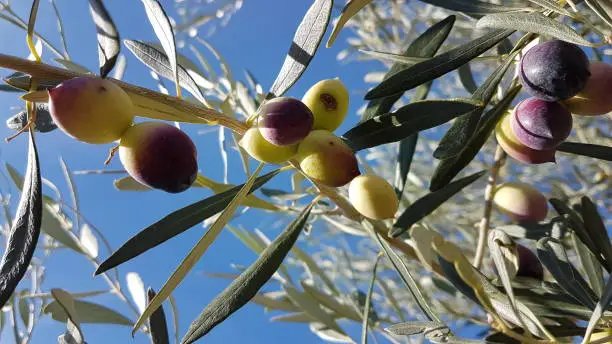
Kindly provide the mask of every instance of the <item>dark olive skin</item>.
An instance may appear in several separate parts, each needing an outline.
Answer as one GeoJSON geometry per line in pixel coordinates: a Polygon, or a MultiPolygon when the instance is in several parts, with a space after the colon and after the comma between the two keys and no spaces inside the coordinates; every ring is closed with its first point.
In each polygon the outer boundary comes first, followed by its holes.
{"type": "Polygon", "coordinates": [[[287,97],[281,97],[270,100],[261,107],[258,123],[260,132],[267,141],[278,146],[284,146],[293,145],[303,140],[311,130],[313,126],[314,118],[310,109],[303,103],[299,100],[287,97]]]}
{"type": "Polygon", "coordinates": [[[539,44],[526,52],[521,59],[519,74],[522,85],[527,92],[538,98],[549,101],[556,101],[568,99],[579,93],[585,86],[590,74],[588,56],[576,45],[559,40],[554,40],[539,44]]]}
{"type": "Polygon", "coordinates": [[[511,119],[512,129],[516,137],[523,145],[536,150],[547,150],[555,148],[568,137],[571,131],[573,122],[571,114],[567,108],[558,102],[550,102],[533,97],[522,101],[516,107],[511,119]]]}
{"type": "Polygon", "coordinates": [[[542,265],[536,255],[528,248],[520,244],[516,244],[516,250],[518,257],[519,265],[517,273],[517,276],[523,277],[527,277],[542,280],[544,273],[542,265]]]}
{"type": "Polygon", "coordinates": [[[121,138],[119,152],[121,161],[128,173],[136,180],[144,185],[171,193],[179,193],[188,189],[196,179],[198,170],[196,147],[188,135],[179,129],[169,124],[158,122],[143,122],[130,127],[121,138]]]}

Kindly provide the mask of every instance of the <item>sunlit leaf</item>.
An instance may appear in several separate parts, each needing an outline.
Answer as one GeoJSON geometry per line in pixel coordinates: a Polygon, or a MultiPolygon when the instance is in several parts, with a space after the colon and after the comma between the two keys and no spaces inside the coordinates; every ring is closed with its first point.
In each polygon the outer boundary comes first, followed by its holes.
{"type": "Polygon", "coordinates": [[[102,0],[89,0],[90,13],[96,26],[98,45],[98,51],[100,67],[100,76],[105,77],[113,69],[120,51],[120,39],[118,30],[103,3],[102,0]]]}

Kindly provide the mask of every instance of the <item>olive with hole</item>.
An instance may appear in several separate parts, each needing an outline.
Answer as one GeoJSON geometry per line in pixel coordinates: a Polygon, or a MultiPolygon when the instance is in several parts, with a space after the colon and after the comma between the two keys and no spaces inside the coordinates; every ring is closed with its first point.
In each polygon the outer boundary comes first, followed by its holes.
{"type": "Polygon", "coordinates": [[[323,130],[334,131],[342,124],[348,112],[349,106],[349,94],[347,88],[338,78],[333,79],[327,79],[320,81],[307,90],[302,100],[310,109],[314,116],[314,122],[313,129],[318,130],[323,130]]]}

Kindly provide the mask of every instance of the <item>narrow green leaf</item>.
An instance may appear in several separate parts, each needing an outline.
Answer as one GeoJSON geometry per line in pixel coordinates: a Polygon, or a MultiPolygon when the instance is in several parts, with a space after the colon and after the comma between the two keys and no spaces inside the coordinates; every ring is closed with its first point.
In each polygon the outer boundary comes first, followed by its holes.
{"type": "MultiPolygon", "coordinates": [[[[74,304],[74,309],[78,316],[78,320],[82,323],[114,324],[119,325],[131,326],[133,323],[131,320],[120,313],[105,306],[87,301],[77,300],[73,300],[74,304]]],[[[57,321],[64,322],[69,318],[71,318],[67,313],[65,307],[56,300],[50,303],[44,307],[44,313],[51,314],[52,318],[57,321]]]]}
{"type": "Polygon", "coordinates": [[[41,176],[39,166],[39,160],[33,132],[29,132],[28,161],[21,196],[14,221],[13,221],[2,258],[0,262],[0,307],[4,306],[11,296],[19,283],[26,273],[34,253],[40,233],[42,220],[42,199],[41,176]]]}
{"type": "Polygon", "coordinates": [[[612,147],[599,145],[565,141],[557,147],[557,151],[578,155],[590,157],[606,161],[612,161],[612,147]]]}
{"type": "Polygon", "coordinates": [[[90,13],[96,27],[98,44],[98,52],[100,67],[100,76],[104,78],[113,68],[116,62],[120,52],[120,38],[118,30],[103,3],[102,0],[89,0],[90,13]]]}
{"type": "Polygon", "coordinates": [[[441,161],[436,168],[433,174],[430,186],[430,191],[436,191],[442,188],[452,181],[455,176],[474,159],[493,131],[499,119],[503,116],[515,97],[520,92],[520,87],[516,87],[508,91],[504,98],[483,116],[475,134],[472,138],[461,151],[461,152],[454,157],[441,161]]]}
{"type": "MultiPolygon", "coordinates": [[[[50,115],[47,103],[37,103],[36,106],[37,117],[35,123],[34,130],[38,132],[46,133],[57,129],[57,126],[50,115]]],[[[26,111],[21,111],[7,119],[6,124],[8,128],[17,131],[21,130],[27,125],[28,121],[28,115],[26,111]]]]}
{"type": "Polygon", "coordinates": [[[90,70],[79,64],[73,61],[61,58],[56,58],[53,60],[60,64],[65,68],[69,70],[77,73],[95,75],[90,70]]]}
{"type": "Polygon", "coordinates": [[[268,93],[267,98],[282,96],[300,77],[306,69],[315,54],[324,35],[330,19],[333,2],[332,0],[315,0],[305,15],[302,21],[296,31],[290,48],[280,71],[268,93]]]}
{"type": "Polygon", "coordinates": [[[436,191],[428,194],[411,204],[399,217],[395,223],[391,232],[391,237],[397,237],[405,232],[414,224],[433,212],[449,199],[464,188],[476,181],[486,173],[486,171],[481,171],[451,183],[436,191]]]}
{"type": "Polygon", "coordinates": [[[601,5],[598,0],[585,0],[585,3],[604,21],[608,26],[612,27],[612,4],[602,1],[601,5]],[[603,6],[607,6],[608,11],[607,9],[603,6]]]}
{"type": "MultiPolygon", "coordinates": [[[[150,335],[152,344],[169,344],[169,337],[165,313],[163,308],[164,307],[160,305],[158,309],[153,312],[150,317],[148,323],[149,323],[150,335]]],[[[154,298],[156,294],[152,288],[148,288],[147,293],[147,299],[149,303],[154,298]]]]}
{"type": "Polygon", "coordinates": [[[438,126],[447,122],[456,117],[457,117],[477,108],[481,105],[468,99],[449,99],[445,100],[426,100],[410,103],[400,108],[393,112],[377,116],[358,124],[343,135],[349,145],[353,150],[357,151],[392,142],[398,141],[418,132],[438,126]]]}
{"type": "Polygon", "coordinates": [[[585,245],[574,232],[571,236],[573,247],[577,254],[580,263],[586,275],[589,284],[597,296],[601,297],[604,289],[603,270],[599,262],[585,245]]]}
{"type": "Polygon", "coordinates": [[[226,289],[207,305],[197,318],[193,321],[181,342],[184,344],[191,343],[205,335],[217,325],[243,306],[257,294],[259,290],[274,274],[295,243],[308,219],[315,202],[308,205],[300,214],[262,253],[254,263],[229,285],[226,289]]]}
{"type": "Polygon", "coordinates": [[[402,335],[405,336],[411,336],[416,334],[420,334],[428,330],[443,327],[447,327],[442,323],[438,323],[430,321],[414,321],[412,322],[407,322],[395,324],[385,329],[386,331],[398,336],[402,335]]]}
{"type": "Polygon", "coordinates": [[[477,89],[478,87],[475,82],[473,74],[470,67],[470,63],[466,63],[457,69],[460,81],[463,86],[468,92],[473,94],[477,89]]]}
{"type": "MultiPolygon", "coordinates": [[[[80,318],[75,305],[75,301],[69,293],[61,289],[52,289],[51,292],[56,304],[57,313],[63,313],[64,321],[67,322],[67,332],[58,339],[60,343],[65,342],[71,344],[84,344],[84,337],[80,325],[80,318]]],[[[43,310],[45,313],[48,305],[43,310]]],[[[53,312],[52,315],[55,320],[55,315],[53,312]]]]}
{"type": "Polygon", "coordinates": [[[410,170],[413,158],[416,151],[418,140],[418,133],[415,133],[404,139],[400,141],[399,146],[397,169],[398,178],[397,178],[395,187],[397,192],[397,195],[400,196],[403,194],[406,184],[408,174],[410,170]]]}
{"type": "Polygon", "coordinates": [[[599,321],[603,314],[609,307],[612,302],[612,278],[609,278],[603,293],[597,304],[589,321],[585,335],[582,343],[587,343],[592,333],[599,321]]]}
{"type": "Polygon", "coordinates": [[[596,304],[595,299],[595,294],[572,264],[569,261],[566,252],[562,245],[558,240],[551,238],[543,238],[537,242],[537,253],[540,260],[550,272],[557,282],[566,292],[585,306],[592,310],[595,309],[596,304]]]}
{"type": "Polygon", "coordinates": [[[366,295],[365,305],[362,317],[362,323],[361,344],[367,344],[367,338],[369,323],[372,298],[373,291],[376,280],[377,273],[377,269],[381,256],[382,255],[377,255],[372,271],[372,275],[368,289],[367,296],[366,295]]]}
{"type": "Polygon", "coordinates": [[[581,209],[584,226],[589,235],[592,239],[599,252],[605,259],[608,264],[608,270],[612,272],[612,245],[602,218],[598,212],[596,206],[587,195],[581,198],[581,209]]]}
{"type": "MultiPolygon", "coordinates": [[[[124,43],[129,50],[144,64],[156,73],[171,80],[174,78],[172,62],[165,53],[153,46],[143,42],[134,40],[124,40],[124,43]]],[[[193,77],[193,75],[198,73],[193,71],[191,72],[180,64],[177,64],[178,79],[180,86],[184,88],[194,96],[198,100],[203,103],[206,103],[204,96],[193,77]]],[[[205,79],[204,78],[198,75],[200,78],[205,79]]]]}
{"type": "MultiPolygon", "coordinates": [[[[435,55],[435,54],[447,38],[454,24],[456,17],[451,15],[433,25],[424,32],[411,43],[402,55],[405,56],[411,56],[423,58],[429,58],[435,55]]],[[[361,119],[362,122],[366,120],[382,114],[390,112],[395,102],[401,97],[401,93],[388,96],[383,98],[370,101],[361,119]]],[[[393,75],[407,69],[409,66],[402,63],[394,63],[385,75],[383,80],[387,79],[393,75]]],[[[427,92],[425,92],[421,99],[412,99],[415,100],[420,100],[425,98],[427,92]]]]}
{"type": "Polygon", "coordinates": [[[311,296],[312,298],[316,299],[318,303],[332,311],[336,317],[341,318],[346,318],[355,321],[361,321],[360,315],[356,312],[354,308],[345,304],[341,303],[333,296],[327,294],[321,291],[315,287],[301,280],[301,285],[305,292],[311,296]]]}
{"type": "Polygon", "coordinates": [[[337,36],[347,22],[364,7],[369,4],[373,0],[350,0],[344,7],[340,16],[336,22],[326,44],[326,47],[329,48],[332,46],[337,37],[337,36]]]}
{"type": "Polygon", "coordinates": [[[562,15],[570,17],[575,16],[571,12],[567,10],[561,5],[555,1],[553,0],[527,0],[530,2],[540,6],[543,8],[553,11],[562,15]]]}
{"type": "Polygon", "coordinates": [[[323,324],[330,329],[340,333],[344,334],[342,330],[336,322],[333,316],[321,308],[317,302],[309,294],[301,292],[289,285],[285,285],[283,288],[291,301],[312,317],[317,321],[323,324]]]}
{"type": "Polygon", "coordinates": [[[365,99],[370,100],[380,98],[399,93],[409,90],[421,84],[439,77],[449,72],[470,61],[491,48],[514,32],[513,30],[495,30],[472,41],[430,59],[424,62],[414,65],[395,74],[384,81],[366,94],[365,99]]]}
{"type": "Polygon", "coordinates": [[[419,286],[412,276],[406,265],[399,255],[392,249],[386,241],[382,240],[379,234],[374,229],[371,223],[367,221],[362,221],[362,225],[367,229],[371,236],[375,238],[378,244],[400,276],[403,282],[410,292],[419,307],[430,321],[442,322],[441,320],[425,298],[419,286]]]}
{"type": "MultiPolygon", "coordinates": [[[[98,267],[95,274],[99,274],[117,266],[170,239],[176,236],[216,214],[226,208],[233,198],[242,188],[246,184],[242,184],[223,192],[194,203],[171,213],[160,220],[144,229],[131,238],[118,249],[98,267]]],[[[267,174],[257,178],[248,192],[253,192],[266,183],[283,170],[278,169],[267,174]]]]}
{"type": "Polygon", "coordinates": [[[173,80],[177,86],[177,93],[179,90],[179,83],[180,83],[177,60],[175,40],[171,22],[163,7],[159,1],[155,0],[141,0],[145,8],[148,19],[152,26],[157,37],[162,45],[171,66],[173,75],[173,80]]]}
{"type": "Polygon", "coordinates": [[[514,11],[523,9],[525,8],[510,6],[504,6],[483,1],[477,0],[421,0],[422,2],[441,7],[449,10],[474,14],[482,14],[495,13],[507,11],[514,11]]]}
{"type": "Polygon", "coordinates": [[[521,12],[512,12],[510,13],[500,13],[490,14],[483,17],[475,24],[477,28],[509,29],[514,30],[528,32],[548,36],[579,45],[594,47],[595,45],[589,42],[570,27],[556,20],[546,16],[539,12],[531,12],[527,13],[521,12]]]}
{"type": "Polygon", "coordinates": [[[148,318],[171,294],[182,281],[208,249],[212,245],[231,218],[240,204],[248,194],[265,164],[261,162],[253,174],[236,194],[214,222],[209,229],[196,244],[164,284],[157,295],[151,300],[136,322],[133,328],[132,335],[141,327],[148,318]]]}
{"type": "Polygon", "coordinates": [[[309,323],[317,321],[311,316],[305,312],[294,312],[292,313],[282,314],[282,315],[271,317],[270,320],[272,322],[284,322],[305,323],[309,323]]]}
{"type": "Polygon", "coordinates": [[[258,293],[249,301],[251,302],[260,305],[272,310],[278,310],[290,312],[298,312],[300,309],[294,305],[289,301],[285,298],[275,298],[264,293],[258,293]]]}
{"type": "Polygon", "coordinates": [[[505,62],[501,65],[492,73],[489,76],[481,86],[476,89],[473,93],[472,99],[483,102],[483,107],[473,111],[456,119],[456,120],[442,138],[433,154],[436,159],[448,159],[458,154],[473,137],[473,135],[476,130],[484,109],[490,102],[498,86],[508,69],[513,63],[515,58],[519,51],[519,49],[508,57],[505,62]]]}

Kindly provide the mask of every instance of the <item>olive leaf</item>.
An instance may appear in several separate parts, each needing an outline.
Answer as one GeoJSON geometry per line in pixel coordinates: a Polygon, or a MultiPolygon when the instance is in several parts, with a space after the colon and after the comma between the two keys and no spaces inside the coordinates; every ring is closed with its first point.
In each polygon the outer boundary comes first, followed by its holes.
{"type": "MultiPolygon", "coordinates": [[[[74,300],[74,309],[79,318],[80,323],[105,324],[111,324],[129,326],[133,325],[133,321],[116,311],[102,305],[86,301],[78,300],[74,300]]],[[[56,300],[46,305],[43,310],[45,314],[50,314],[55,321],[65,322],[71,317],[61,303],[56,300]]]]}
{"type": "Polygon", "coordinates": [[[462,150],[456,156],[441,161],[435,169],[431,180],[430,187],[430,191],[436,191],[442,188],[452,181],[455,176],[474,159],[493,131],[500,118],[504,115],[514,99],[520,91],[520,87],[514,87],[505,95],[503,99],[484,115],[475,133],[462,150]]]}
{"type": "MultiPolygon", "coordinates": [[[[57,125],[54,122],[49,112],[48,108],[48,104],[44,103],[36,103],[36,110],[37,116],[35,121],[34,130],[35,131],[43,133],[49,132],[57,129],[57,125]]],[[[26,110],[21,111],[7,119],[6,124],[8,128],[17,131],[21,130],[27,125],[28,121],[28,115],[26,110]]]]}
{"type": "MultiPolygon", "coordinates": [[[[95,273],[97,275],[115,267],[178,235],[205,220],[213,216],[227,207],[234,197],[242,188],[245,184],[241,184],[228,190],[189,205],[171,213],[155,223],[145,228],[127,241],[108,258],[100,264],[95,273]]],[[[256,179],[249,191],[250,193],[256,190],[282,171],[280,168],[256,179]]]]}
{"type": "Polygon", "coordinates": [[[399,93],[409,90],[421,84],[439,77],[449,72],[470,61],[474,58],[485,52],[510,35],[515,31],[512,30],[494,30],[478,38],[458,47],[436,56],[428,60],[412,66],[393,75],[368,92],[365,97],[366,100],[370,100],[380,98],[399,93]]]}
{"type": "Polygon", "coordinates": [[[596,46],[585,39],[570,27],[556,20],[546,16],[538,12],[523,13],[519,12],[514,12],[510,13],[500,13],[490,14],[480,18],[476,24],[476,28],[484,28],[507,29],[529,32],[552,37],[572,43],[592,47],[596,46]]]}
{"type": "Polygon", "coordinates": [[[487,171],[481,171],[451,183],[440,189],[434,192],[429,193],[413,203],[407,208],[404,211],[397,219],[390,234],[393,237],[397,237],[405,232],[414,224],[433,212],[450,198],[463,189],[477,180],[484,175],[487,171]]]}
{"type": "Polygon", "coordinates": [[[98,51],[100,67],[100,76],[104,78],[113,68],[116,62],[120,52],[120,36],[117,28],[101,0],[89,0],[90,13],[96,27],[98,44],[98,51]]]}
{"type": "Polygon", "coordinates": [[[51,294],[55,301],[59,309],[65,314],[67,326],[67,332],[58,339],[60,343],[77,344],[84,344],[84,337],[80,325],[80,319],[75,307],[75,301],[71,295],[64,290],[55,288],[51,290],[51,294]]]}
{"type": "MultiPolygon", "coordinates": [[[[173,81],[174,75],[172,63],[166,54],[155,47],[144,42],[133,40],[124,40],[124,43],[129,50],[143,63],[156,73],[173,81]]],[[[197,99],[202,103],[206,102],[205,98],[189,70],[182,66],[181,64],[177,64],[178,74],[178,79],[180,86],[184,88],[188,91],[197,99]]]]}
{"type": "Polygon", "coordinates": [[[326,44],[326,48],[330,48],[336,40],[337,36],[347,22],[364,7],[369,4],[373,0],[351,0],[343,8],[340,16],[336,22],[326,44]]]}
{"type": "Polygon", "coordinates": [[[520,10],[525,8],[510,6],[504,6],[483,1],[477,0],[422,0],[423,2],[450,10],[455,11],[476,14],[498,13],[499,12],[520,10]]]}
{"type": "MultiPolygon", "coordinates": [[[[159,306],[156,311],[152,313],[149,319],[150,336],[152,344],[169,344],[169,338],[167,325],[165,313],[163,307],[159,306]]],[[[152,288],[148,288],[147,293],[147,298],[149,303],[154,298],[156,294],[152,288]]]]}
{"type": "Polygon", "coordinates": [[[398,336],[402,335],[405,336],[409,336],[422,333],[428,330],[442,327],[446,327],[443,323],[439,323],[430,321],[416,321],[412,322],[407,322],[395,324],[385,328],[386,331],[398,336]]]}
{"type": "Polygon", "coordinates": [[[608,264],[608,270],[612,272],[612,243],[611,243],[603,220],[597,210],[596,206],[588,196],[583,196],[581,199],[581,211],[585,229],[599,252],[605,259],[608,264]]]}
{"type": "Polygon", "coordinates": [[[39,160],[34,135],[30,130],[29,136],[28,160],[22,192],[15,218],[12,224],[5,249],[0,264],[0,306],[4,306],[25,274],[32,258],[39,238],[42,220],[42,197],[41,176],[39,166],[39,160]]]}
{"type": "Polygon", "coordinates": [[[608,161],[612,161],[612,147],[593,144],[592,144],[564,141],[557,147],[557,151],[590,157],[602,160],[608,161]]]}
{"type": "Polygon", "coordinates": [[[274,274],[295,243],[308,219],[311,211],[316,202],[312,202],[309,206],[305,208],[295,220],[261,253],[256,261],[238,277],[220,294],[214,300],[210,302],[190,326],[181,343],[186,344],[191,343],[205,335],[216,326],[255,297],[260,289],[274,274]]]}
{"type": "Polygon", "coordinates": [[[147,16],[153,28],[155,33],[161,44],[165,52],[172,70],[173,80],[176,84],[177,92],[179,92],[179,85],[180,83],[175,40],[170,20],[159,1],[155,0],[141,0],[145,8],[147,16]]]}
{"type": "MultiPolygon", "coordinates": [[[[508,56],[505,62],[501,65],[473,92],[472,99],[483,102],[483,107],[475,110],[457,119],[440,140],[436,149],[432,155],[438,159],[447,159],[457,155],[463,149],[473,136],[485,107],[489,104],[497,88],[508,69],[513,63],[515,58],[519,51],[518,50],[508,56]]],[[[461,66],[458,71],[461,73],[461,66]]]]}
{"type": "Polygon", "coordinates": [[[267,98],[280,97],[297,81],[306,69],[315,54],[324,35],[330,19],[333,2],[332,0],[316,0],[310,7],[296,31],[291,45],[280,71],[268,93],[267,98]]]}
{"type": "Polygon", "coordinates": [[[448,99],[444,100],[426,100],[410,103],[400,108],[393,112],[377,116],[360,123],[342,135],[352,149],[356,151],[392,142],[398,141],[418,132],[438,126],[479,107],[480,103],[472,101],[468,99],[448,99]]]}
{"type": "MultiPolygon", "coordinates": [[[[411,43],[402,55],[423,58],[429,58],[435,55],[435,54],[447,38],[455,22],[456,18],[453,14],[433,25],[424,32],[411,43]]],[[[390,112],[394,104],[401,96],[401,94],[395,94],[383,98],[370,101],[361,119],[361,122],[379,115],[390,112]]],[[[394,63],[384,76],[384,80],[410,67],[402,63],[394,63]]],[[[420,99],[412,99],[415,100],[420,100],[424,99],[427,92],[423,92],[426,94],[420,99]]]]}
{"type": "Polygon", "coordinates": [[[372,300],[372,296],[377,276],[377,271],[378,265],[381,257],[379,254],[376,258],[374,265],[372,269],[372,276],[370,281],[366,298],[365,305],[362,317],[362,323],[361,344],[367,344],[367,338],[370,316],[371,306],[372,300]]]}

